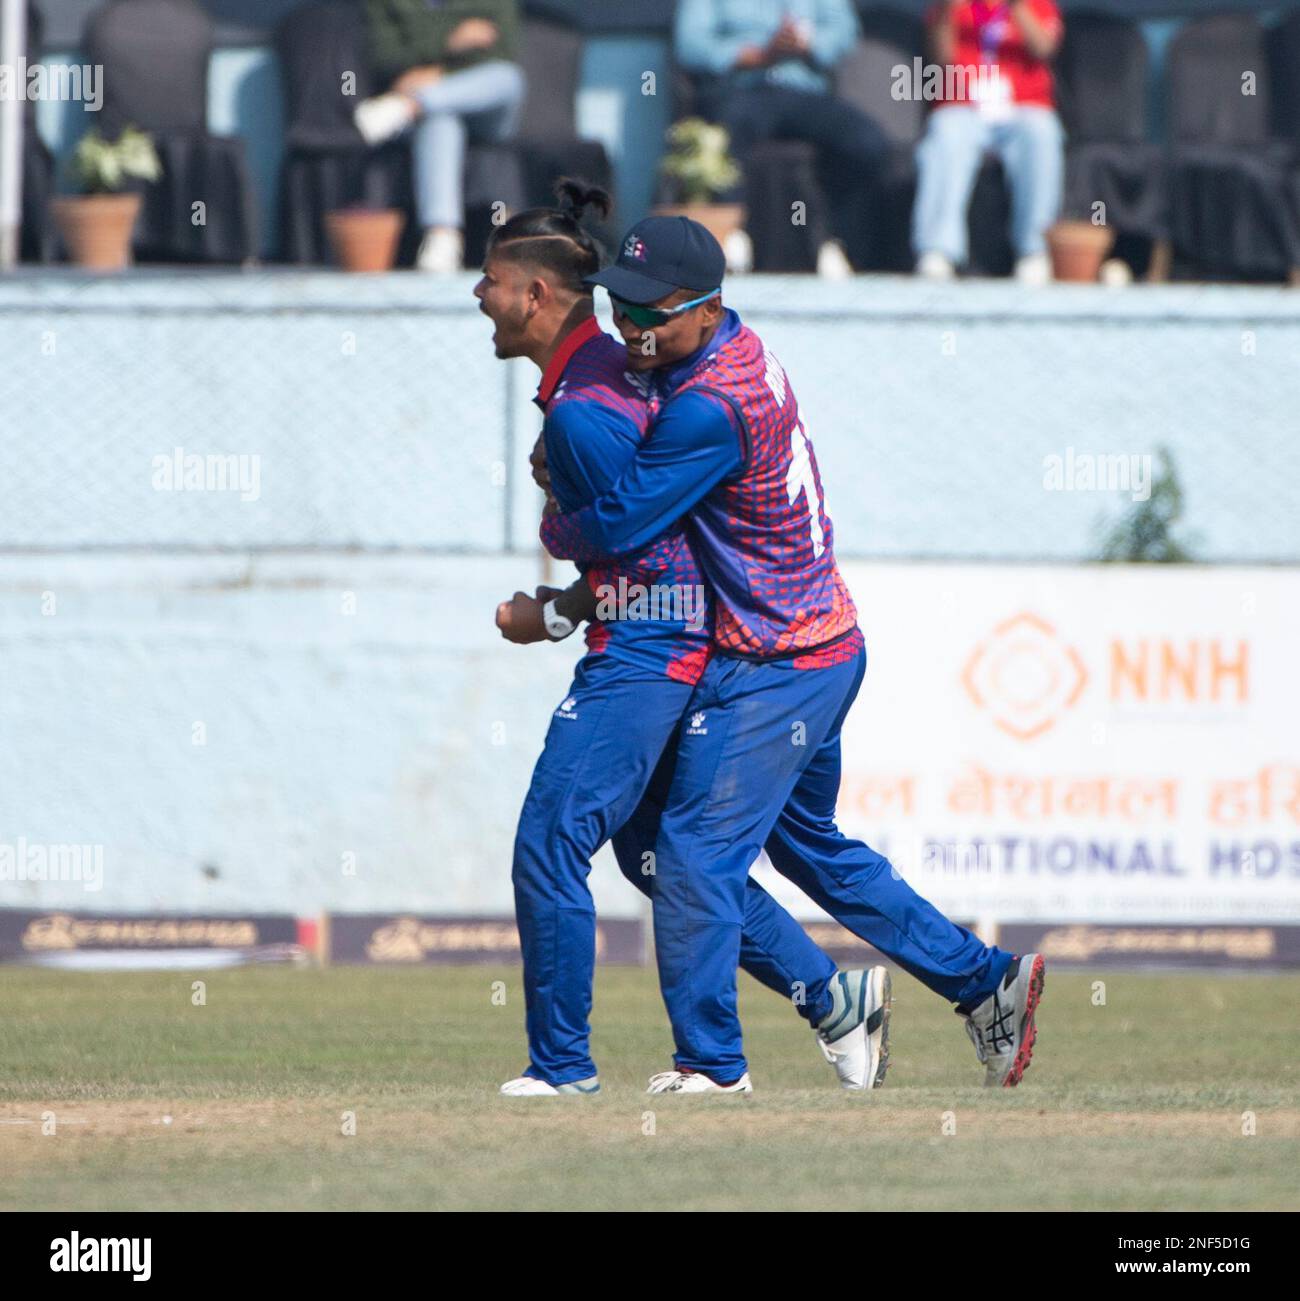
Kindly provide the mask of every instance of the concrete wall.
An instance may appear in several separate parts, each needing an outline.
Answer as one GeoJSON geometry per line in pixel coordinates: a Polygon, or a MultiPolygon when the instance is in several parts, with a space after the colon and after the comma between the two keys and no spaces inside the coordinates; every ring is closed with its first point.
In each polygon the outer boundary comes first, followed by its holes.
{"type": "MultiPolygon", "coordinates": [[[[435,284],[418,275],[202,275],[89,278],[71,272],[17,277],[0,285],[0,843],[103,847],[103,888],[88,893],[79,882],[0,881],[0,906],[220,909],[509,911],[513,824],[551,711],[564,694],[576,647],[509,648],[490,624],[495,601],[542,578],[534,534],[539,501],[524,462],[536,425],[531,366],[492,360],[486,323],[470,306],[471,277],[435,284]],[[257,457],[257,492],[160,487],[154,459],[182,452],[257,457]]],[[[1197,553],[1210,560],[1300,562],[1300,520],[1294,506],[1300,314],[1284,291],[1176,288],[1127,294],[1063,287],[1033,295],[1004,284],[933,289],[907,281],[820,282],[750,278],[727,293],[784,360],[817,450],[841,556],[1077,561],[1092,555],[1096,521],[1126,508],[1125,494],[1044,489],[1044,456],[1066,452],[1141,455],[1167,443],[1181,468],[1197,553]]],[[[598,873],[597,902],[612,916],[641,906],[607,863],[598,873]]],[[[864,623],[875,635],[889,615],[863,586],[864,623]]]]}
{"type": "MultiPolygon", "coordinates": [[[[539,578],[535,559],[401,560],[337,555],[269,558],[49,557],[0,559],[0,735],[0,843],[102,845],[103,888],[88,892],[82,882],[0,881],[0,907],[293,911],[390,909],[511,912],[509,869],[514,823],[551,711],[562,697],[574,656],[572,647],[509,648],[490,624],[494,602],[539,578]]],[[[606,871],[600,897],[608,909],[636,912],[630,893],[606,871]]]]}
{"type": "MultiPolygon", "coordinates": [[[[0,448],[0,489],[16,507],[0,513],[0,547],[343,547],[493,551],[534,548],[536,500],[524,464],[537,424],[530,364],[493,361],[487,323],[474,308],[472,275],[441,282],[410,273],[376,277],[311,274],[136,276],[117,282],[65,273],[0,284],[0,410],[10,414],[0,448]],[[256,457],[257,494],[158,490],[153,464],[181,452],[256,457]]],[[[881,558],[1094,559],[1106,525],[1132,506],[1131,492],[1045,491],[1046,458],[1085,454],[1151,457],[1161,445],[1171,450],[1187,496],[1182,535],[1197,558],[1220,562],[1295,562],[1300,556],[1300,520],[1286,486],[1300,481],[1300,444],[1294,436],[1300,385],[1300,299],[1280,289],[1174,287],[1126,292],[1071,285],[1028,294],[1008,282],[931,287],[908,280],[862,278],[834,285],[801,278],[753,277],[728,284],[727,295],[786,365],[823,469],[840,553],[881,558]]]]}

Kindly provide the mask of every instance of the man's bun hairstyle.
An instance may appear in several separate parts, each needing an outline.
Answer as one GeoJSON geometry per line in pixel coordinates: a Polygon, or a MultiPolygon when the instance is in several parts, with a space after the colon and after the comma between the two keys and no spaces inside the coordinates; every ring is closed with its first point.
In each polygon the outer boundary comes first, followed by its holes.
{"type": "Polygon", "coordinates": [[[602,220],[612,209],[612,197],[604,189],[573,178],[560,177],[555,184],[556,207],[528,209],[515,215],[493,231],[487,246],[487,255],[527,263],[547,271],[564,287],[578,294],[590,295],[591,289],[583,284],[584,279],[600,269],[604,252],[599,242],[581,223],[589,210],[594,210],[602,220]]]}

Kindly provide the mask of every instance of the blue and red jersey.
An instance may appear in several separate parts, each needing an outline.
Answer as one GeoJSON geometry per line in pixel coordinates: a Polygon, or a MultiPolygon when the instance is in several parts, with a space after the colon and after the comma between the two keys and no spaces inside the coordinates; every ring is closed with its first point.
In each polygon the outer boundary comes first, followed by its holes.
{"type": "Polygon", "coordinates": [[[689,512],[688,536],[715,597],[714,643],[719,652],[745,658],[789,662],[796,668],[824,667],[855,656],[862,648],[855,607],[833,557],[833,527],[826,512],[815,454],[784,370],[755,334],[729,309],[710,342],[700,352],[665,370],[650,372],[650,409],[655,423],[614,485],[581,509],[544,518],[540,536],[553,555],[587,564],[634,553],[677,531],[677,521],[689,512]]]}
{"type": "MultiPolygon", "coordinates": [[[[610,490],[634,456],[653,418],[644,387],[626,372],[626,349],[602,331],[594,315],[566,337],[544,372],[535,400],[545,415],[543,434],[552,493],[563,511],[576,511],[610,490]]],[[[684,532],[679,528],[619,557],[578,563],[594,593],[615,603],[624,598],[615,621],[589,621],[585,635],[589,652],[608,655],[678,681],[693,683],[699,679],[709,656],[712,608],[700,570],[684,532]]]]}

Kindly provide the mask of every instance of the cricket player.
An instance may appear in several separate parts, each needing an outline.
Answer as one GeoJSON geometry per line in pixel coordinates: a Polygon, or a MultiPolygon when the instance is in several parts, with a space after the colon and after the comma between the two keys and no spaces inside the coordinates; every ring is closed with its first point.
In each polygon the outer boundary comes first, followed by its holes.
{"type": "MultiPolygon", "coordinates": [[[[621,871],[644,893],[650,893],[657,820],[670,778],[674,736],[711,651],[709,598],[686,537],[671,530],[648,547],[630,551],[613,563],[587,566],[579,591],[584,619],[596,612],[596,592],[658,592],[672,598],[645,619],[624,599],[620,617],[588,623],[586,653],[553,719],[520,816],[512,870],[524,968],[529,1067],[500,1090],[511,1097],[597,1092],[600,1086],[588,1042],[595,946],[595,915],[587,880],[592,854],[612,836],[621,871]]],[[[599,330],[585,278],[600,267],[599,249],[579,223],[584,207],[609,202],[602,192],[563,181],[560,208],[521,212],[494,232],[475,294],[493,325],[497,357],[528,356],[543,372],[536,400],[546,415],[542,435],[551,491],[560,506],[576,510],[610,489],[637,449],[652,418],[643,380],[627,373],[624,346],[599,330]]],[[[737,958],[755,978],[792,1001],[817,1032],[817,1042],[847,1089],[880,1086],[888,1063],[889,972],[883,967],[843,972],[754,880],[743,891],[744,925],[737,958]]],[[[527,597],[553,639],[571,633],[576,623],[553,609],[558,592],[539,588],[538,599],[527,597]]]]}
{"type": "MultiPolygon", "coordinates": [[[[842,725],[862,682],[867,659],[853,601],[838,570],[816,461],[790,382],[776,358],[720,299],[725,258],[705,228],[684,218],[653,217],[631,228],[614,265],[588,278],[609,291],[629,370],[649,376],[654,424],[613,487],[584,507],[543,518],[542,540],[554,556],[596,565],[653,543],[689,514],[689,535],[715,598],[712,654],[691,696],[655,845],[654,928],[661,986],[675,1038],[674,1069],[652,1077],[649,1092],[750,1092],[737,1010],[735,976],[750,866],[765,845],[774,866],[841,922],[957,1006],[991,1085],[1016,1086],[1030,1061],[1045,970],[1040,954],[1017,956],[985,945],[914,892],[880,853],[842,835],[835,823],[842,725]]],[[[518,625],[535,622],[535,612],[516,597],[518,625]]]]}

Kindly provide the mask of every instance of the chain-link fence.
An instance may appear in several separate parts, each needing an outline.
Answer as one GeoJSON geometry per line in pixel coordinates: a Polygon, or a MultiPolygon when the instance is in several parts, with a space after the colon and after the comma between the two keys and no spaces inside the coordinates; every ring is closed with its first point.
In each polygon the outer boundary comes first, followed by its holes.
{"type": "MultiPolygon", "coordinates": [[[[497,363],[470,279],[271,274],[138,276],[114,281],[47,275],[0,285],[0,549],[337,549],[488,552],[535,547],[536,496],[524,461],[539,421],[531,399],[537,376],[528,362],[497,363]]],[[[918,558],[1086,559],[1097,555],[1104,526],[1140,501],[1144,459],[1166,446],[1184,491],[1185,518],[1174,526],[1196,558],[1219,562],[1300,561],[1300,524],[1290,490],[1300,479],[1300,299],[1279,290],[1177,287],[1115,291],[1061,286],[1030,295],[1010,284],[972,283],[940,288],[885,278],[830,284],[812,279],[755,277],[728,286],[728,296],[786,366],[816,447],[842,554],[918,558]],[[1126,457],[1134,482],[1112,479],[1126,457]]]]}

